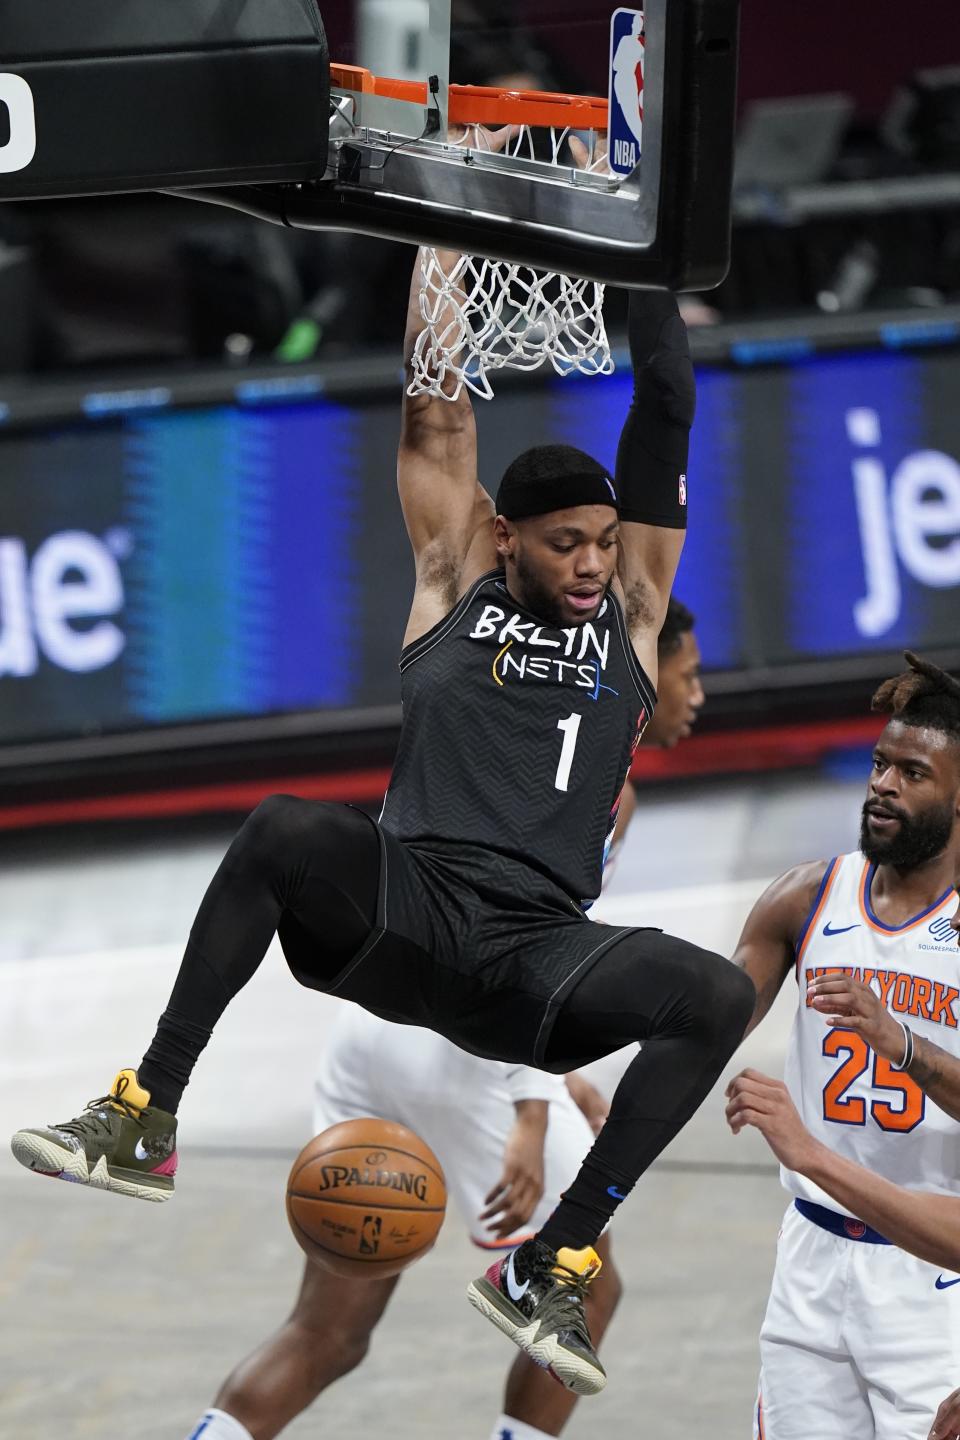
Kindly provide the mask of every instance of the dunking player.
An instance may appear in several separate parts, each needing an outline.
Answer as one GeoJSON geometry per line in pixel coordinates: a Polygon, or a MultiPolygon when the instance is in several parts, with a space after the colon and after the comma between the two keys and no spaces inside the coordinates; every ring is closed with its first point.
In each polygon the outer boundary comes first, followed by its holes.
{"type": "MultiPolygon", "coordinates": [[[[786,1063],[787,1088],[817,1144],[813,1165],[784,1166],[782,1180],[794,1198],[781,1231],[772,1291],[761,1333],[761,1386],[753,1434],[766,1440],[924,1440],[943,1394],[960,1376],[960,1276],[943,1277],[933,1258],[929,1232],[944,1223],[944,1196],[960,1209],[960,955],[952,922],[960,863],[960,682],[908,652],[909,669],[879,688],[873,706],[890,716],[876,744],[861,827],[860,852],[797,867],[773,884],[749,916],[735,957],[757,985],[756,1024],[768,1010],[788,971],[795,969],[802,992],[786,1063]],[[929,1191],[910,1221],[894,1187],[929,1191]],[[853,1162],[875,1173],[873,1189],[858,1180],[853,1162]]],[[[748,1070],[729,1089],[728,1117],[735,1131],[762,1118],[779,1105],[776,1084],[748,1070]]]]}
{"type": "MultiPolygon", "coordinates": [[[[655,705],[657,643],[682,546],[686,515],[686,458],[695,391],[684,327],[672,295],[633,296],[629,324],[637,390],[619,446],[616,483],[596,461],[569,446],[544,446],[518,456],[502,477],[495,507],[478,482],[475,425],[468,397],[405,396],[398,465],[401,501],[416,558],[416,587],[401,660],[404,727],[380,824],[352,808],[276,796],[260,804],[233,842],[200,907],[168,1007],[140,1067],[120,1072],[110,1093],[68,1124],[16,1133],[16,1157],[33,1169],[147,1198],[166,1198],[173,1184],[176,1109],[191,1070],[227,1003],[255,973],[275,931],[295,978],[389,1018],[433,1028],[474,1053],[562,1072],[636,1041],[645,1041],[619,1083],[607,1122],[557,1209],[538,1233],[468,1289],[471,1300],[525,1351],[577,1393],[593,1393],[606,1383],[583,1317],[583,1296],[599,1265],[592,1245],[638,1178],[700,1105],[741,1037],[753,1007],[753,987],[743,972],[720,957],[655,930],[593,925],[582,907],[599,892],[604,847],[635,744],[655,705]]],[[[408,358],[423,326],[415,283],[407,330],[408,358]]]]}
{"type": "MultiPolygon", "coordinates": [[[[582,1075],[569,1075],[566,1087],[559,1078],[531,1068],[483,1060],[420,1028],[391,1024],[355,1006],[343,1006],[327,1039],[317,1081],[313,1123],[317,1133],[340,1121],[374,1115],[406,1124],[425,1139],[440,1159],[451,1194],[475,1244],[487,1249],[513,1249],[550,1216],[608,1113],[608,1103],[582,1075]]],[[[354,1283],[306,1261],[298,1297],[287,1321],[229,1374],[210,1409],[198,1419],[189,1440],[271,1440],[332,1384],[360,1364],[400,1277],[354,1283]]],[[[672,597],[658,641],[658,706],[640,744],[671,746],[689,732],[704,701],[693,615],[672,597]]],[[[576,1400],[521,1352],[512,1365],[491,1440],[547,1440],[562,1433],[576,1400]]],[[[621,1290],[607,1233],[595,1245],[603,1264],[603,1283],[589,1289],[584,1304],[591,1336],[597,1346],[616,1309],[621,1290]]]]}

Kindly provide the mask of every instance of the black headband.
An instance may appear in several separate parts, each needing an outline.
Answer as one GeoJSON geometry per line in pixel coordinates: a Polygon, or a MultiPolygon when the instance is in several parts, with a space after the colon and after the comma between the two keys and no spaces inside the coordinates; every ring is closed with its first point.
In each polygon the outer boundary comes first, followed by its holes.
{"type": "Polygon", "coordinates": [[[569,473],[549,479],[538,478],[534,481],[504,477],[496,497],[496,511],[511,521],[580,506],[601,504],[613,507],[619,511],[620,504],[612,478],[598,470],[569,473]]]}

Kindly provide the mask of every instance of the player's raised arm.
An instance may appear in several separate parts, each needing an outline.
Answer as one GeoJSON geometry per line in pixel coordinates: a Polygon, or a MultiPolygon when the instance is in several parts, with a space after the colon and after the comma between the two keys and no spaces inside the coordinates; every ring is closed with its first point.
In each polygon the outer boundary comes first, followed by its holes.
{"type": "Polygon", "coordinates": [[[627,623],[635,650],[648,675],[655,681],[657,673],[657,638],[664,619],[685,536],[687,511],[687,467],[689,435],[695,412],[695,382],[685,327],[674,295],[666,291],[634,292],[629,300],[629,335],[634,377],[634,397],[619,443],[616,474],[621,519],[619,572],[624,591],[627,623]]]}
{"type": "MultiPolygon", "coordinates": [[[[416,563],[416,591],[405,643],[410,643],[445,615],[473,580],[496,563],[492,532],[493,504],[478,483],[476,429],[472,405],[465,387],[452,399],[457,383],[455,375],[442,379],[446,396],[407,394],[413,351],[426,326],[420,307],[420,257],[418,253],[411,286],[404,343],[405,383],[398,461],[398,485],[403,512],[416,563]]],[[[444,268],[455,266],[460,257],[456,252],[442,251],[437,253],[444,268]]],[[[439,315],[435,324],[455,323],[452,316],[439,315]]]]}
{"type": "Polygon", "coordinates": [[[756,992],[754,1011],[745,1033],[749,1034],[767,1014],[778,994],[784,980],[796,963],[796,943],[811,910],[826,869],[825,862],[819,861],[795,867],[773,882],[755,904],[747,920],[732,959],[752,979],[756,992]]]}

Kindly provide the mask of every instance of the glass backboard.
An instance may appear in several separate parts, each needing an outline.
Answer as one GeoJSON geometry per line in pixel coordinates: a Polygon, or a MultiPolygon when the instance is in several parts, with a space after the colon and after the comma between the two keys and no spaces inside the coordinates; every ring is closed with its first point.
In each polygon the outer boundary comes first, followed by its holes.
{"type": "Polygon", "coordinates": [[[0,0],[0,27],[9,57],[0,67],[0,200],[166,187],[296,227],[352,231],[440,246],[600,282],[702,289],[722,280],[728,261],[739,0],[646,0],[646,8],[585,0],[245,0],[238,6],[203,0],[173,7],[89,0],[80,20],[67,0],[50,0],[41,24],[31,0],[0,0]],[[509,144],[490,140],[504,125],[511,127],[509,144]]]}
{"type": "Polygon", "coordinates": [[[326,185],[302,191],[286,214],[297,225],[343,224],[348,228],[457,248],[606,282],[702,288],[718,283],[726,271],[729,241],[729,200],[737,56],[738,0],[647,0],[646,9],[580,0],[355,0],[353,7],[327,6],[335,104],[341,107],[332,124],[330,165],[326,185]],[[488,132],[504,123],[519,126],[530,117],[522,141],[491,151],[488,132]],[[576,141],[587,144],[586,164],[576,141]]]}

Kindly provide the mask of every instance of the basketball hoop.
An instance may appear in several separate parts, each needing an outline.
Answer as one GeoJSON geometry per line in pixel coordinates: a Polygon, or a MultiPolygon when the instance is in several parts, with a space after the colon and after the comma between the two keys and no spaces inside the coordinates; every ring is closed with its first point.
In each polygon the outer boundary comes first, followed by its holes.
{"type": "MultiPolygon", "coordinates": [[[[483,399],[493,398],[492,375],[505,368],[529,371],[549,362],[558,374],[608,374],[614,369],[603,317],[603,284],[504,260],[443,251],[429,245],[421,250],[420,310],[425,326],[414,349],[409,393],[456,399],[465,386],[483,399]]],[[[422,134],[412,143],[432,146],[444,157],[471,166],[550,176],[559,184],[615,193],[619,182],[606,165],[607,101],[598,98],[453,85],[449,87],[449,125],[456,138],[432,141],[422,134]]],[[[333,90],[426,106],[429,100],[427,84],[381,78],[354,67],[331,66],[333,90]]],[[[404,149],[404,142],[389,131],[376,135],[385,148],[384,166],[389,163],[391,145],[404,149]]]]}
{"type": "Polygon", "coordinates": [[[614,369],[603,317],[604,285],[503,261],[461,255],[448,272],[434,247],[422,249],[420,307],[426,327],[419,336],[412,357],[411,395],[428,393],[454,400],[465,386],[484,399],[493,398],[491,375],[504,368],[531,371],[549,361],[558,374],[608,374],[614,369]],[[452,374],[458,382],[453,390],[443,388],[444,381],[452,374]]]}

